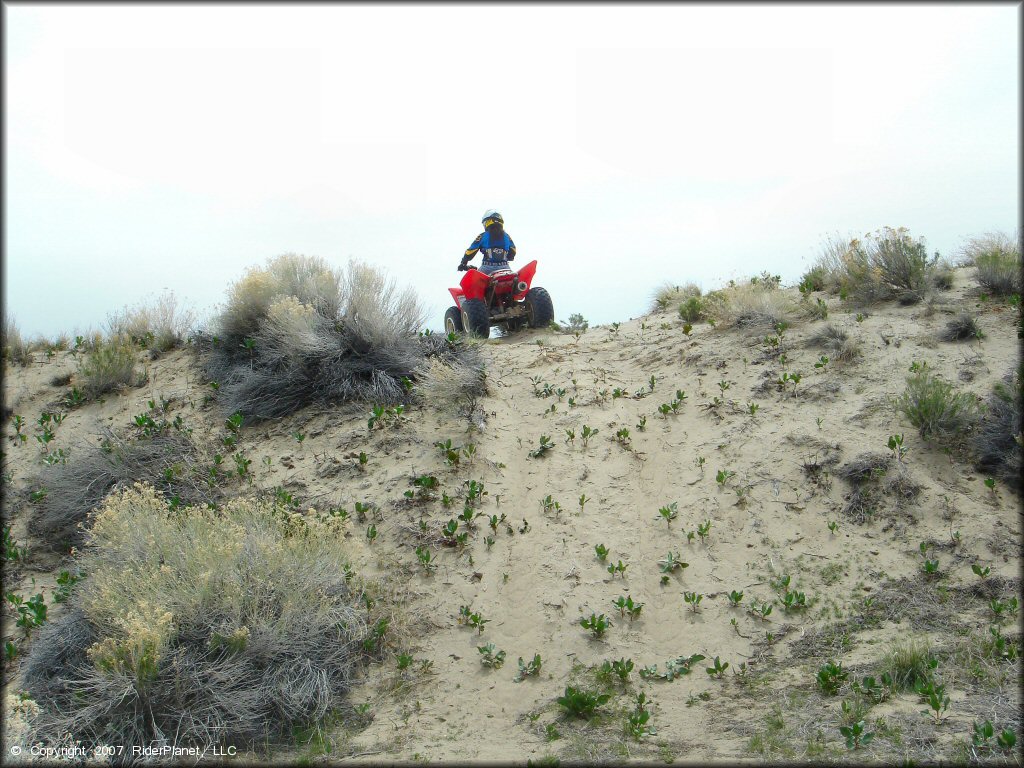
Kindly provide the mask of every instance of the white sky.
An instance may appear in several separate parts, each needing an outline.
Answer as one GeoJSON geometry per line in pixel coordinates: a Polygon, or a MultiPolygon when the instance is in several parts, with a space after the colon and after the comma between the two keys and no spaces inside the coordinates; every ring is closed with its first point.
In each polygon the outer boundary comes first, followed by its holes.
{"type": "Polygon", "coordinates": [[[211,313],[245,269],[286,251],[321,256],[341,267],[351,257],[378,265],[417,290],[438,330],[461,254],[476,234],[485,208],[500,209],[523,262],[539,259],[536,283],[550,289],[560,321],[579,311],[593,324],[622,320],[645,311],[658,284],[694,282],[707,289],[768,270],[793,284],[814,259],[823,238],[903,225],[946,255],[971,236],[1019,227],[1020,5],[408,5],[4,5],[5,306],[25,336],[101,328],[109,313],[171,290],[202,317],[211,313]]]}

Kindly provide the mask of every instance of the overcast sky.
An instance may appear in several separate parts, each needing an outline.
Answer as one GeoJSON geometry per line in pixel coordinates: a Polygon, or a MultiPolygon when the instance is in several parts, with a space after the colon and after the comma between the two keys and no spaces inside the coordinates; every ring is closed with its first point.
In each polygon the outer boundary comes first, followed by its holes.
{"type": "Polygon", "coordinates": [[[695,282],[707,290],[768,269],[794,284],[830,233],[862,235],[886,225],[907,227],[934,249],[950,255],[970,236],[1019,227],[1020,5],[465,5],[4,5],[5,127],[4,306],[26,336],[102,327],[109,313],[170,290],[201,316],[210,315],[245,269],[287,252],[321,256],[340,267],[353,258],[384,267],[404,285],[414,285],[438,330],[461,254],[478,232],[485,209],[500,209],[519,250],[519,263],[539,259],[536,284],[550,289],[560,321],[578,311],[593,324],[627,319],[645,311],[658,284],[695,282]]]}

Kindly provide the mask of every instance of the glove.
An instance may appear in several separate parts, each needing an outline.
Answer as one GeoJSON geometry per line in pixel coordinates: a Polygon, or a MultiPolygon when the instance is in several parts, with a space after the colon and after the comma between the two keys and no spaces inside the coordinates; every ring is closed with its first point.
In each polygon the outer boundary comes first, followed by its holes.
{"type": "Polygon", "coordinates": [[[470,268],[468,264],[465,262],[460,262],[460,263],[457,268],[458,271],[466,271],[470,268]]]}

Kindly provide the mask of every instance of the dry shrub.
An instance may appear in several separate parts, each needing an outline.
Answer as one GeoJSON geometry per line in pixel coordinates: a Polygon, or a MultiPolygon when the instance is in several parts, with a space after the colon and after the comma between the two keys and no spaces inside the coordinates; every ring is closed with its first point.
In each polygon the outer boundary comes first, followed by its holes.
{"type": "Polygon", "coordinates": [[[664,311],[672,306],[679,305],[691,299],[699,299],[702,294],[701,288],[695,284],[689,283],[682,286],[669,283],[664,283],[655,290],[652,299],[651,312],[664,311]]]}
{"type": "Polygon", "coordinates": [[[718,323],[727,326],[734,326],[744,328],[773,328],[781,322],[790,323],[797,315],[797,308],[794,302],[770,283],[759,282],[746,285],[734,286],[708,294],[705,304],[705,312],[718,323]]]}
{"type": "Polygon", "coordinates": [[[141,304],[131,308],[126,308],[108,317],[108,329],[111,337],[126,337],[134,343],[160,353],[166,352],[183,344],[194,320],[194,312],[179,309],[177,300],[173,294],[169,292],[163,295],[152,304],[145,305],[141,304]]]}
{"type": "Polygon", "coordinates": [[[831,361],[849,363],[859,358],[862,353],[860,346],[857,340],[851,338],[847,332],[833,324],[827,324],[810,342],[824,347],[831,361]]]}
{"type": "Polygon", "coordinates": [[[95,398],[135,382],[136,349],[128,337],[118,336],[103,341],[92,348],[81,361],[78,372],[78,380],[85,395],[89,398],[95,398]]]}
{"type": "Polygon", "coordinates": [[[227,413],[239,412],[254,419],[280,417],[315,402],[361,400],[382,403],[405,402],[409,395],[404,379],[413,380],[428,358],[436,358],[454,366],[467,355],[475,361],[474,353],[465,344],[453,345],[441,337],[418,335],[424,314],[411,290],[398,291],[394,283],[372,267],[353,262],[344,273],[330,269],[322,259],[286,255],[270,261],[266,269],[251,271],[230,289],[227,309],[212,323],[212,333],[196,336],[207,375],[219,384],[219,400],[227,413]]]}
{"type": "Polygon", "coordinates": [[[844,272],[844,257],[849,249],[849,245],[852,238],[844,238],[837,233],[833,233],[825,238],[818,257],[812,266],[801,278],[800,285],[811,291],[827,291],[838,294],[841,278],[844,272]]]}
{"type": "Polygon", "coordinates": [[[81,543],[83,534],[81,528],[89,513],[100,504],[111,490],[139,481],[144,481],[159,487],[169,501],[176,496],[181,504],[198,504],[215,501],[220,495],[206,483],[206,467],[202,466],[198,451],[184,434],[167,430],[150,437],[132,441],[123,440],[108,430],[100,446],[87,444],[72,450],[73,458],[67,462],[44,468],[31,484],[33,488],[46,488],[46,496],[32,506],[29,529],[33,536],[52,547],[64,550],[81,543]],[[164,473],[167,468],[172,468],[172,479],[166,479],[164,473]]]}
{"type": "Polygon", "coordinates": [[[482,364],[468,364],[468,359],[454,365],[435,358],[427,360],[415,373],[417,382],[413,393],[418,402],[434,410],[453,413],[471,419],[478,407],[478,400],[487,393],[487,384],[485,371],[482,364]]]}
{"type": "Polygon", "coordinates": [[[29,365],[32,361],[32,356],[28,345],[23,338],[14,319],[5,313],[3,320],[2,357],[4,362],[24,366],[29,365]]]}
{"type": "Polygon", "coordinates": [[[1021,485],[1022,459],[1022,422],[1021,415],[1023,394],[1020,371],[1011,371],[997,385],[987,401],[984,416],[977,422],[972,441],[976,464],[980,470],[985,471],[1019,489],[1021,485]]]}
{"type": "Polygon", "coordinates": [[[182,508],[169,515],[166,501],[151,488],[140,484],[112,495],[95,516],[77,565],[89,576],[74,589],[68,613],[40,631],[24,667],[25,687],[40,707],[35,736],[47,740],[70,732],[85,744],[116,743],[127,748],[172,740],[176,746],[251,745],[282,736],[293,724],[316,721],[340,704],[358,664],[384,646],[387,628],[362,606],[360,589],[346,578],[343,522],[330,516],[307,518],[268,499],[233,499],[217,511],[204,507],[182,508]]]}
{"type": "Polygon", "coordinates": [[[964,311],[948,322],[946,328],[939,334],[939,338],[944,341],[959,341],[967,339],[982,339],[984,335],[979,326],[977,321],[977,317],[968,312],[964,311]]]}

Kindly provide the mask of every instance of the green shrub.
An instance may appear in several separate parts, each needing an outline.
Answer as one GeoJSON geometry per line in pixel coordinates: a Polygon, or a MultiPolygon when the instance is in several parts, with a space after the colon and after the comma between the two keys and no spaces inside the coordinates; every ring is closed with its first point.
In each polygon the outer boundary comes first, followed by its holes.
{"type": "Polygon", "coordinates": [[[704,304],[704,311],[708,317],[727,326],[734,326],[748,328],[775,328],[780,322],[791,323],[796,315],[796,306],[784,292],[774,289],[769,281],[746,285],[732,286],[722,290],[709,293],[704,304]]]}
{"type": "Polygon", "coordinates": [[[705,319],[705,302],[698,296],[691,296],[679,305],[679,315],[684,321],[692,323],[705,319]]]}
{"type": "Polygon", "coordinates": [[[939,378],[924,366],[907,378],[907,387],[896,403],[898,409],[925,438],[962,438],[970,431],[979,410],[976,398],[969,393],[955,393],[952,385],[939,378]]]}
{"type": "Polygon", "coordinates": [[[83,391],[88,398],[95,398],[133,382],[135,375],[136,350],[130,340],[125,337],[113,337],[97,344],[86,354],[79,366],[78,377],[83,391]]]}
{"type": "Polygon", "coordinates": [[[181,508],[169,515],[166,501],[149,487],[138,485],[112,495],[96,515],[78,564],[87,577],[74,589],[67,614],[41,631],[24,666],[25,686],[40,707],[36,737],[45,742],[66,731],[86,745],[113,743],[129,747],[147,745],[161,734],[173,735],[175,745],[256,744],[289,733],[293,725],[314,722],[339,706],[359,663],[379,648],[389,624],[364,609],[360,591],[338,564],[346,562],[340,518],[311,521],[272,500],[235,499],[217,511],[203,507],[181,508]]]}
{"type": "Polygon", "coordinates": [[[990,294],[1004,296],[1021,293],[1021,271],[1022,266],[1019,240],[1013,240],[1003,235],[990,235],[974,241],[970,247],[971,260],[975,268],[975,277],[981,287],[990,294]]]}

